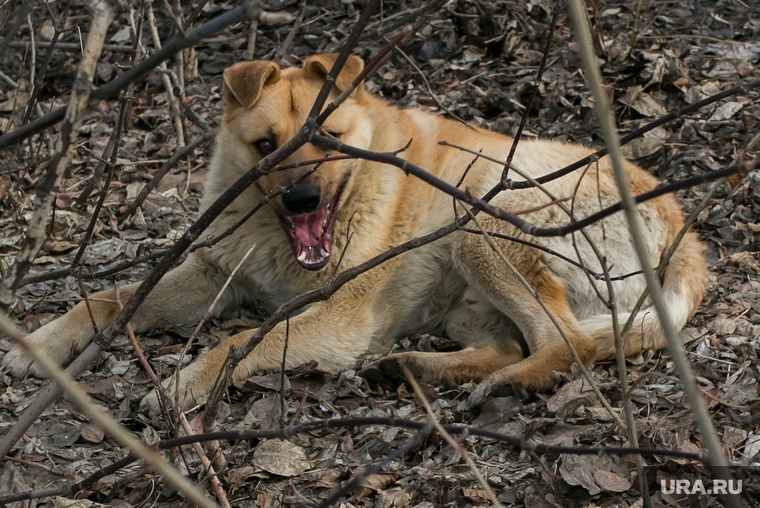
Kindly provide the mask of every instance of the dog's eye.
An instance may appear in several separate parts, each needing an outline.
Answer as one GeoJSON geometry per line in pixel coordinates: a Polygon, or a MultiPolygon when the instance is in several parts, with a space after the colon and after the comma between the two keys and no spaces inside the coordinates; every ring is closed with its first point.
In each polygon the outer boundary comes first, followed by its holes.
{"type": "Polygon", "coordinates": [[[329,136],[336,139],[340,139],[343,134],[343,133],[331,131],[326,131],[326,132],[328,135],[329,136]]]}
{"type": "Polygon", "coordinates": [[[272,140],[267,138],[263,138],[253,143],[254,147],[263,155],[269,154],[276,150],[276,143],[272,140]]]}

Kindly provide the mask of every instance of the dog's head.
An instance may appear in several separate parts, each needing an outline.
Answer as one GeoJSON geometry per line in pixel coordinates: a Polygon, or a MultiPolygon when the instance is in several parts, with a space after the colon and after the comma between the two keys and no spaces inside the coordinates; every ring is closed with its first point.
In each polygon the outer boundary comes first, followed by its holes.
{"type": "MultiPolygon", "coordinates": [[[[235,161],[249,168],[293,137],[305,122],[326,76],[336,60],[336,53],[309,57],[300,68],[281,69],[276,63],[267,61],[241,62],[227,69],[224,74],[224,95],[228,105],[223,117],[225,128],[233,143],[235,156],[247,159],[235,161]]],[[[300,265],[309,270],[318,270],[327,265],[332,249],[332,231],[338,212],[347,193],[356,160],[326,162],[314,173],[288,192],[270,201],[300,265]]],[[[366,93],[361,85],[327,120],[322,128],[323,133],[355,146],[369,149],[371,129],[366,112],[366,93]]],[[[259,179],[256,186],[265,196],[292,184],[312,168],[312,163],[301,167],[274,172],[259,179]]],[[[357,56],[350,56],[338,77],[331,98],[348,87],[365,66],[357,56]]],[[[325,152],[307,143],[284,161],[282,165],[324,158],[325,152]]]]}

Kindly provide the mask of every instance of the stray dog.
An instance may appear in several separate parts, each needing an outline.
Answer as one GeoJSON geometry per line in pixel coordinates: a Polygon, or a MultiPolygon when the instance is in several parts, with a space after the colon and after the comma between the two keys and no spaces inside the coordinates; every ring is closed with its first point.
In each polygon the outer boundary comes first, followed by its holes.
{"type": "MultiPolygon", "coordinates": [[[[461,345],[460,351],[442,353],[410,352],[391,355],[384,361],[408,366],[421,380],[432,383],[482,380],[481,395],[505,384],[529,392],[553,387],[555,371],[568,371],[574,362],[568,347],[547,313],[480,234],[459,231],[392,259],[349,282],[327,301],[316,303],[291,319],[286,368],[316,360],[323,369],[336,370],[353,366],[363,354],[389,352],[398,338],[415,333],[444,334],[461,345]]],[[[211,248],[197,251],[161,280],[130,322],[138,333],[166,323],[187,324],[198,322],[250,246],[256,245],[216,304],[217,314],[230,306],[265,305],[271,310],[300,294],[327,283],[346,245],[349,222],[353,238],[344,255],[339,269],[351,268],[401,243],[432,232],[465,212],[446,194],[392,166],[350,158],[326,163],[287,193],[275,198],[231,235],[211,248]]],[[[337,55],[331,54],[308,57],[301,68],[282,69],[271,61],[240,62],[224,71],[224,92],[227,104],[210,166],[202,207],[203,211],[255,163],[294,136],[302,126],[337,55]]],[[[324,122],[323,131],[346,144],[377,152],[392,152],[414,141],[400,156],[455,185],[474,156],[438,142],[447,141],[505,161],[513,139],[483,130],[475,130],[419,109],[399,110],[360,87],[324,122]]],[[[604,281],[590,281],[582,269],[535,247],[494,238],[495,244],[540,297],[585,364],[615,356],[611,316],[592,288],[607,296],[604,281]]],[[[602,272],[589,240],[612,265],[612,277],[640,270],[622,211],[575,234],[577,254],[571,237],[532,238],[505,222],[482,214],[477,218],[483,229],[538,244],[602,272]]],[[[697,236],[687,233],[664,273],[663,282],[671,321],[680,330],[701,303],[708,271],[697,236]]],[[[620,200],[607,156],[587,171],[575,171],[544,186],[553,196],[573,199],[573,215],[578,220],[620,200]]],[[[56,362],[63,363],[89,343],[94,333],[86,307],[82,304],[31,334],[28,338],[56,362]]],[[[519,144],[511,167],[535,179],[593,153],[588,147],[543,140],[524,140],[519,144]]],[[[674,197],[667,195],[638,205],[651,262],[656,266],[685,222],[674,197]]],[[[189,405],[208,395],[231,345],[240,346],[253,332],[243,332],[228,339],[183,370],[180,389],[189,405]]],[[[212,223],[207,233],[217,235],[229,228],[266,196],[302,177],[309,166],[267,174],[238,198],[212,223]]],[[[540,189],[501,192],[491,203],[510,211],[531,211],[523,216],[537,227],[557,227],[571,222],[566,213],[540,189]]],[[[236,369],[233,380],[243,380],[259,370],[281,368],[285,323],[280,323],[236,369]]],[[[626,356],[666,346],[656,311],[648,308],[639,314],[625,342],[626,356]]],[[[503,165],[479,157],[462,182],[475,196],[483,195],[500,181],[503,165]]],[[[625,322],[645,287],[643,274],[613,281],[620,322],[625,322]]],[[[98,327],[103,330],[118,312],[113,290],[95,294],[90,305],[98,327]]],[[[2,365],[15,376],[43,374],[18,347],[6,354],[2,365]]],[[[636,194],[654,189],[657,180],[633,164],[627,162],[628,177],[636,194]]],[[[352,55],[339,76],[332,97],[344,90],[363,69],[362,59],[352,55]]],[[[326,153],[307,143],[284,162],[291,163],[323,158],[326,153]]],[[[144,400],[144,407],[157,408],[155,393],[144,400]]],[[[125,298],[134,292],[138,283],[120,289],[125,298]]]]}

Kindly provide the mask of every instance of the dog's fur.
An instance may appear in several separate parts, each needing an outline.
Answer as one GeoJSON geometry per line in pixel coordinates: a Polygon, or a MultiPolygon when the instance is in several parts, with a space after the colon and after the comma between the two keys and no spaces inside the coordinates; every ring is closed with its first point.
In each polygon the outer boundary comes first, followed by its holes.
{"type": "MultiPolygon", "coordinates": [[[[314,304],[290,320],[287,368],[316,360],[322,369],[344,369],[368,353],[388,353],[397,338],[416,332],[444,334],[460,344],[463,350],[449,353],[404,353],[391,356],[428,382],[484,380],[484,390],[502,384],[536,391],[553,386],[553,371],[568,371],[574,360],[552,321],[481,235],[459,232],[393,259],[351,281],[327,301],[314,304]]],[[[436,230],[454,219],[452,198],[394,167],[361,160],[344,160],[324,164],[299,187],[311,184],[321,188],[321,209],[339,195],[328,265],[318,271],[303,269],[276,214],[289,215],[279,197],[213,248],[192,253],[182,265],[165,275],[131,322],[137,333],[166,323],[197,323],[247,249],[256,246],[216,306],[217,313],[230,306],[265,302],[271,310],[297,295],[324,285],[332,273],[345,245],[349,217],[353,236],[340,268],[353,267],[398,244],[436,230]]],[[[227,102],[206,185],[203,210],[262,157],[254,143],[269,136],[279,146],[293,136],[302,125],[336,55],[317,55],[306,60],[301,68],[280,69],[275,63],[258,61],[237,64],[226,70],[224,93],[227,102]]],[[[455,185],[474,156],[437,143],[444,140],[505,160],[513,141],[509,137],[482,130],[475,131],[453,121],[416,109],[399,110],[359,87],[327,120],[323,131],[337,133],[343,143],[378,152],[394,151],[414,140],[400,156],[455,185]]],[[[495,239],[502,252],[532,286],[556,319],[584,362],[615,357],[611,318],[581,269],[532,247],[495,239]]],[[[680,330],[701,302],[707,273],[700,243],[688,232],[666,270],[663,280],[671,321],[680,330]]],[[[607,156],[585,173],[579,170],[544,186],[557,197],[569,197],[582,177],[574,204],[575,218],[584,217],[620,200],[607,156]]],[[[63,364],[92,339],[92,324],[83,303],[28,337],[53,359],[63,364]]],[[[651,262],[656,266],[684,223],[680,209],[670,195],[638,205],[651,262]]],[[[535,178],[549,173],[592,153],[587,147],[542,140],[521,140],[512,165],[535,178]]],[[[584,231],[611,263],[613,276],[640,270],[623,213],[617,213],[584,231]]],[[[240,345],[252,332],[235,335],[183,370],[181,390],[188,389],[188,404],[208,394],[231,345],[240,345]]],[[[219,234],[234,224],[263,197],[303,175],[307,168],[297,168],[264,176],[219,216],[206,233],[219,234]]],[[[285,327],[281,322],[234,372],[237,381],[265,368],[280,369],[285,327]]],[[[656,312],[644,309],[637,318],[624,346],[627,356],[666,345],[656,312]]],[[[479,221],[485,229],[534,242],[577,260],[571,237],[532,238],[503,222],[480,213],[479,221]]],[[[479,158],[462,183],[475,195],[482,195],[500,180],[502,165],[479,158]]],[[[551,201],[541,190],[503,191],[492,203],[510,211],[532,209],[551,201]]],[[[642,275],[614,282],[615,298],[623,323],[646,286],[642,275]]],[[[536,226],[553,227],[569,223],[568,216],[555,204],[522,216],[536,226]]],[[[42,373],[17,347],[6,355],[2,365],[16,376],[42,373]]],[[[627,173],[636,194],[653,189],[658,181],[636,166],[627,162],[627,173]]],[[[117,305],[95,300],[91,304],[98,327],[103,328],[117,315],[117,305]]],[[[332,97],[347,86],[364,66],[359,58],[351,57],[340,75],[332,97]]],[[[593,270],[601,273],[600,264],[582,235],[575,234],[581,259],[593,270]]],[[[322,158],[325,153],[308,143],[288,158],[285,163],[322,158]]],[[[93,300],[114,299],[113,290],[95,294],[93,300]]],[[[134,284],[120,290],[126,299],[138,285],[134,284]]],[[[607,294],[604,282],[596,281],[599,292],[607,294]]],[[[147,404],[155,408],[155,396],[148,397],[147,404]]]]}

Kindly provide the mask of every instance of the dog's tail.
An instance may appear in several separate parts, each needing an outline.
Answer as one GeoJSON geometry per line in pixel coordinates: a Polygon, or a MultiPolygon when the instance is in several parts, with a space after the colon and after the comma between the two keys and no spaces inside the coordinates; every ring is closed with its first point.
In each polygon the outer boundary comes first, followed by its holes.
{"type": "MultiPolygon", "coordinates": [[[[671,259],[664,273],[663,294],[667,305],[668,315],[674,327],[678,330],[682,329],[697,309],[704,294],[707,277],[707,265],[702,253],[702,247],[694,233],[687,233],[671,259]]],[[[624,339],[626,356],[635,356],[647,349],[659,350],[666,346],[666,341],[658,315],[654,307],[640,309],[631,328],[624,339]]],[[[581,321],[582,328],[594,338],[597,344],[597,359],[610,359],[615,357],[614,335],[612,330],[611,315],[594,316],[581,321]]],[[[619,313],[618,317],[621,330],[629,318],[631,313],[619,313]]]]}

